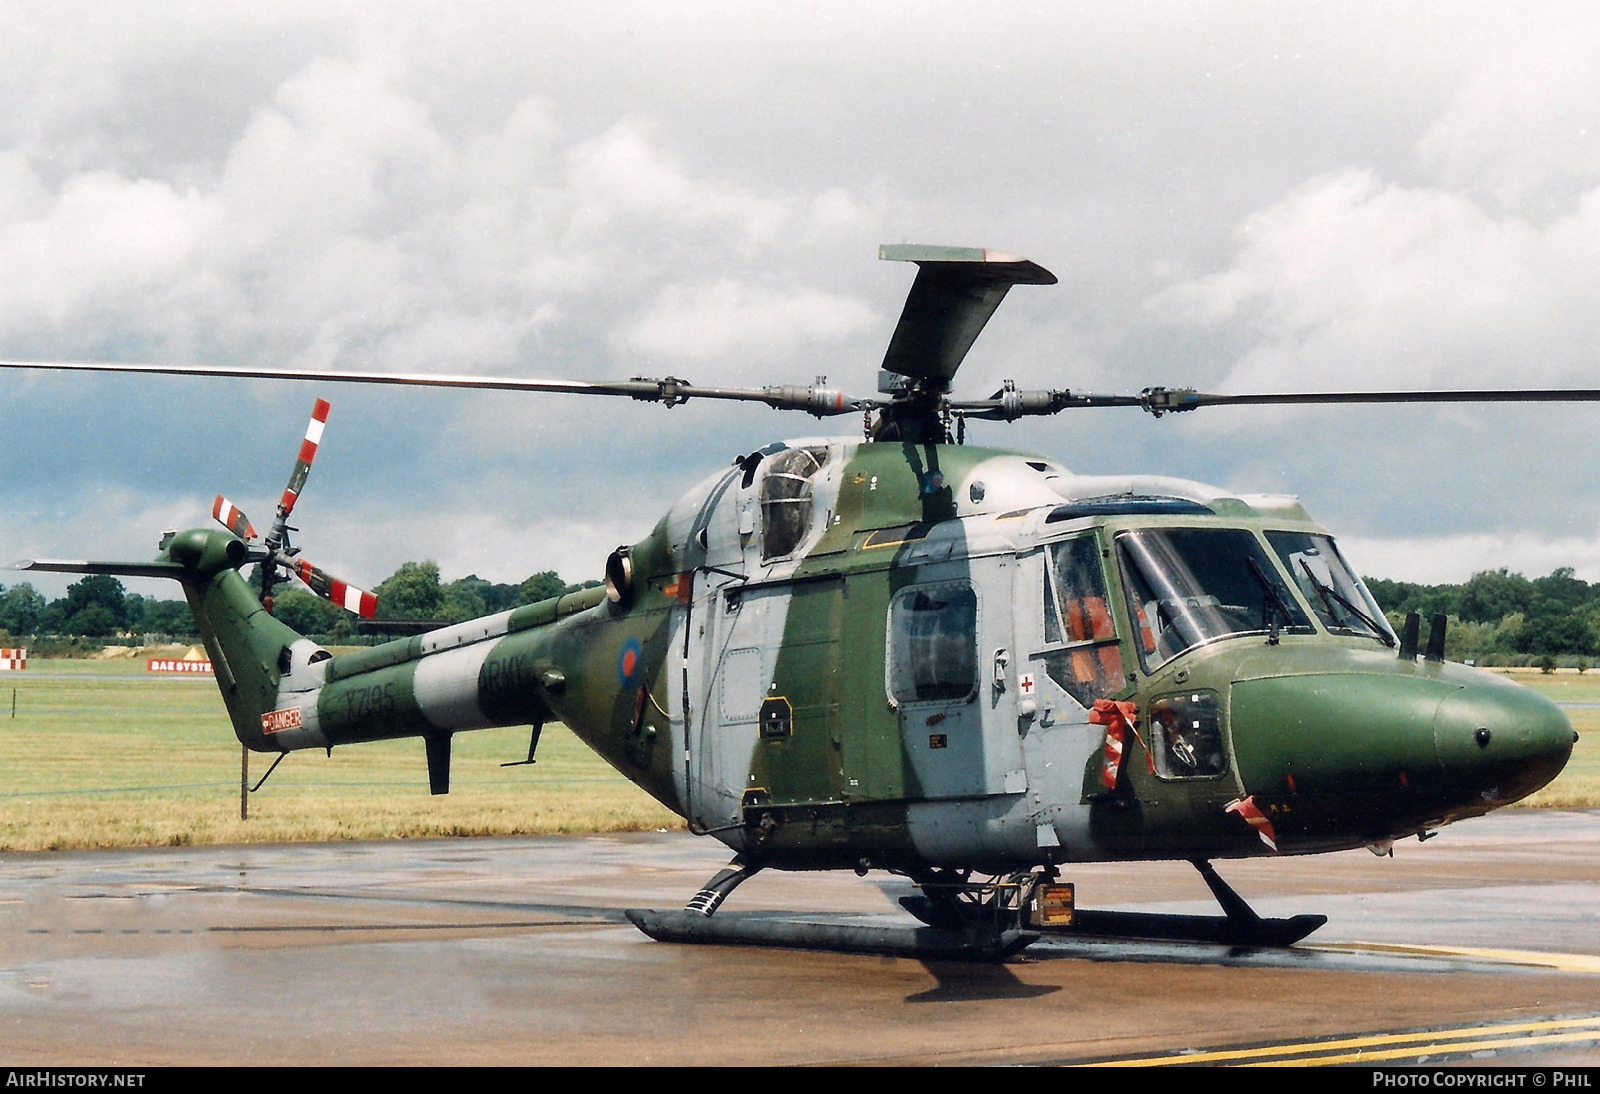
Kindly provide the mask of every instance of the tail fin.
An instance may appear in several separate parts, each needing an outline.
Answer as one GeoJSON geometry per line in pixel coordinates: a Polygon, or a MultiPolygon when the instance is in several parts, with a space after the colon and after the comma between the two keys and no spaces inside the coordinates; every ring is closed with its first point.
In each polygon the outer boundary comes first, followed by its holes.
{"type": "Polygon", "coordinates": [[[290,669],[288,651],[302,636],[267,613],[238,570],[247,560],[246,544],[224,530],[194,529],[165,538],[160,557],[150,562],[105,562],[81,560],[33,560],[15,564],[24,570],[171,578],[180,581],[214,667],[215,675],[238,740],[255,751],[280,751],[263,731],[262,716],[275,709],[280,678],[290,669]]]}

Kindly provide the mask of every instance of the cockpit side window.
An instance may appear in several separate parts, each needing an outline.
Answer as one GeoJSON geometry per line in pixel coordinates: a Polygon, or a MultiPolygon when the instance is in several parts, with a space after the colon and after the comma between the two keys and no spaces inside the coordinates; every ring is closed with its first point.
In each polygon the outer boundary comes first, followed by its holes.
{"type": "Polygon", "coordinates": [[[813,479],[828,460],[828,448],[819,446],[787,449],[772,458],[761,484],[762,532],[762,556],[764,561],[787,557],[804,541],[811,527],[813,479]]]}
{"type": "Polygon", "coordinates": [[[1046,646],[1065,647],[1046,651],[1041,656],[1047,675],[1085,707],[1097,699],[1121,691],[1126,685],[1122,654],[1112,617],[1098,538],[1092,533],[1049,545],[1046,552],[1044,591],[1044,638],[1046,646]]]}
{"type": "Polygon", "coordinates": [[[964,583],[947,583],[903,589],[891,603],[889,626],[888,692],[897,704],[933,701],[970,700],[978,691],[977,626],[977,595],[971,586],[964,583]]]}
{"type": "Polygon", "coordinates": [[[1223,774],[1228,764],[1221,726],[1220,704],[1216,692],[1204,690],[1159,698],[1151,705],[1149,719],[1156,773],[1164,779],[1208,778],[1223,774]]]}

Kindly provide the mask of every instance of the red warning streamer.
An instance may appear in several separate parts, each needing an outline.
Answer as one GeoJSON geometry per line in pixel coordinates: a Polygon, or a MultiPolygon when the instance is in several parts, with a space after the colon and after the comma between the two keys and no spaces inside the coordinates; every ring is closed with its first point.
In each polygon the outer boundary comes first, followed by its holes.
{"type": "Polygon", "coordinates": [[[1252,796],[1236,799],[1225,806],[1225,812],[1236,813],[1254,827],[1258,835],[1266,846],[1275,852],[1279,850],[1273,825],[1255,804],[1252,796]]]}
{"type": "Polygon", "coordinates": [[[1089,716],[1089,723],[1106,726],[1102,780],[1107,789],[1114,790],[1117,784],[1125,749],[1126,736],[1131,733],[1136,735],[1137,707],[1132,702],[1097,699],[1089,716]]]}

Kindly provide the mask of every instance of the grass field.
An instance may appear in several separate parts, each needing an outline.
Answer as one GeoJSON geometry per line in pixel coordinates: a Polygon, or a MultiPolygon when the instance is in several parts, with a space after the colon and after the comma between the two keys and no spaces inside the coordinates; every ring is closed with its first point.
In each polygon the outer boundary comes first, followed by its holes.
{"type": "Polygon", "coordinates": [[[1560,776],[1544,789],[1518,804],[1525,807],[1586,808],[1600,807],[1600,672],[1592,670],[1583,674],[1570,671],[1546,675],[1534,670],[1492,669],[1540,692],[1558,703],[1596,704],[1588,709],[1568,707],[1565,712],[1580,737],[1570,760],[1560,776]]]}
{"type": "MultiPolygon", "coordinates": [[[[422,741],[415,739],[289,755],[250,801],[250,820],[239,819],[240,752],[215,685],[210,678],[174,678],[149,675],[142,658],[131,661],[32,660],[25,672],[0,675],[0,850],[33,850],[95,847],[643,830],[683,825],[681,820],[623,778],[560,725],[546,726],[534,765],[501,769],[500,763],[526,757],[527,729],[486,730],[454,737],[451,794],[430,796],[422,741]]],[[[264,775],[271,757],[251,755],[251,781],[264,775]]]]}
{"type": "MultiPolygon", "coordinates": [[[[289,756],[250,802],[250,820],[239,819],[239,750],[212,680],[151,676],[142,658],[130,661],[34,660],[23,673],[0,675],[0,851],[126,846],[612,831],[681,827],[682,821],[619,775],[558,724],[545,728],[537,765],[502,769],[499,763],[525,757],[528,737],[523,729],[489,730],[455,736],[451,794],[430,796],[422,744],[415,739],[289,756]]],[[[1525,804],[1561,807],[1600,807],[1600,709],[1567,710],[1582,739],[1564,774],[1525,804]]],[[[1510,672],[1513,678],[1561,702],[1600,703],[1600,674],[1510,672]]],[[[266,773],[266,758],[251,756],[252,780],[266,773]]]]}

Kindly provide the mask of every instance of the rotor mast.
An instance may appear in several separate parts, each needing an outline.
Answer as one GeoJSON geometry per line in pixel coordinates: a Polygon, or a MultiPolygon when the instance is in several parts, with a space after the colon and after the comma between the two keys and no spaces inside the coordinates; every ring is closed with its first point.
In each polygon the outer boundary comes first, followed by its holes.
{"type": "Polygon", "coordinates": [[[939,444],[948,441],[951,406],[947,398],[951,382],[969,350],[1013,284],[1054,285],[1057,276],[1033,262],[1016,255],[984,249],[915,245],[884,245],[879,248],[880,260],[915,262],[919,268],[887,350],[880,375],[879,390],[890,397],[872,427],[873,440],[939,444]]]}

